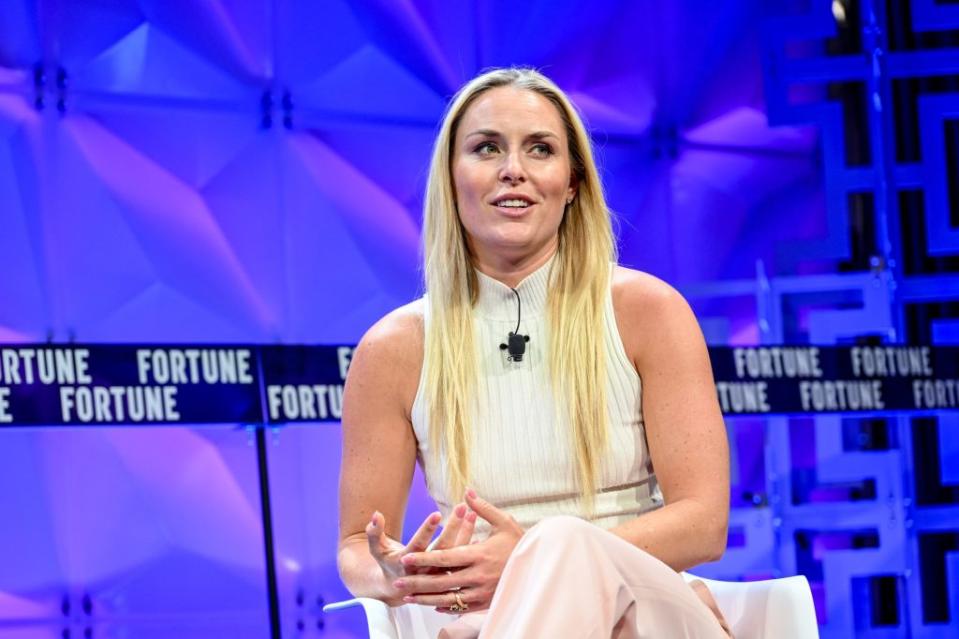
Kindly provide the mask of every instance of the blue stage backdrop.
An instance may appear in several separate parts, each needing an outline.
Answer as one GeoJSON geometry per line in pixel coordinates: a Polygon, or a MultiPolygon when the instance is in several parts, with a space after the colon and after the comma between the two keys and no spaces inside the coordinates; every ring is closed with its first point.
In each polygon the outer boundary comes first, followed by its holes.
{"type": "MultiPolygon", "coordinates": [[[[624,263],[658,274],[687,293],[712,345],[959,342],[959,6],[950,0],[665,1],[442,1],[254,0],[7,0],[0,4],[0,342],[355,343],[374,319],[421,293],[418,268],[420,208],[430,145],[445,103],[459,85],[488,65],[538,66],[570,92],[589,122],[617,223],[624,263]]],[[[269,632],[254,437],[242,423],[222,427],[0,428],[0,631],[19,637],[265,637],[269,632]]],[[[812,581],[823,637],[959,637],[959,425],[956,412],[920,414],[729,418],[734,473],[729,551],[702,574],[733,580],[803,573],[812,581]]],[[[346,597],[335,568],[339,428],[334,423],[275,428],[268,436],[283,636],[355,637],[360,623],[350,614],[323,617],[321,603],[346,597]]],[[[406,524],[416,525],[432,508],[417,477],[406,524]]]]}

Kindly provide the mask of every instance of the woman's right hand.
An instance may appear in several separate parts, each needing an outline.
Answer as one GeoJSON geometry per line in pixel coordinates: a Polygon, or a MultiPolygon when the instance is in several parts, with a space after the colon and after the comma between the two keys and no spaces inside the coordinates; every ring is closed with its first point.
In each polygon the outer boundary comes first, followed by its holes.
{"type": "MultiPolygon", "coordinates": [[[[385,517],[378,511],[374,511],[366,530],[370,553],[380,566],[384,574],[385,582],[385,602],[390,606],[404,605],[403,597],[406,593],[393,587],[393,582],[400,577],[413,574],[423,574],[424,570],[405,566],[401,560],[406,554],[425,551],[430,545],[431,540],[441,520],[441,514],[435,511],[429,515],[405,545],[387,536],[385,517]]],[[[433,549],[446,549],[470,543],[475,525],[477,514],[467,508],[466,503],[459,503],[452,511],[446,526],[433,545],[433,549]]]]}

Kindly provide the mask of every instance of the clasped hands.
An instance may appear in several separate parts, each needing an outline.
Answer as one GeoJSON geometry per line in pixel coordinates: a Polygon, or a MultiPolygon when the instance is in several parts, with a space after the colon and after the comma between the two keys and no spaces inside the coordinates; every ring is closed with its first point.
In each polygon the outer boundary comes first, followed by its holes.
{"type": "Polygon", "coordinates": [[[375,511],[366,529],[370,552],[382,569],[388,583],[385,602],[393,606],[408,603],[430,605],[443,612],[456,611],[460,602],[471,610],[481,610],[488,607],[508,558],[524,532],[512,517],[481,498],[472,490],[467,490],[465,502],[454,507],[448,522],[430,551],[426,550],[441,520],[440,514],[435,512],[429,515],[405,546],[385,534],[385,519],[381,513],[375,511]],[[470,543],[477,516],[491,524],[490,536],[482,542],[470,543]]]}

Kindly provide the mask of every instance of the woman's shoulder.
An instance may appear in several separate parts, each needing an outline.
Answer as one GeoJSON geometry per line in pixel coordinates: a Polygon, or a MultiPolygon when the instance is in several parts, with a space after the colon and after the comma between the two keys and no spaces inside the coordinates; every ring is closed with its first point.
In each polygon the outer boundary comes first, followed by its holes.
{"type": "Polygon", "coordinates": [[[351,395],[362,396],[368,401],[384,402],[388,404],[394,401],[404,414],[408,413],[416,392],[423,359],[423,305],[421,299],[389,312],[369,328],[358,344],[351,360],[348,387],[355,389],[351,395]]]}
{"type": "Polygon", "coordinates": [[[611,284],[614,311],[618,328],[630,359],[637,365],[644,359],[644,355],[678,339],[684,340],[695,336],[686,334],[698,329],[689,304],[675,288],[663,280],[649,273],[617,265],[614,270],[611,284]]]}
{"type": "Polygon", "coordinates": [[[357,350],[376,351],[379,356],[387,358],[393,362],[399,364],[422,359],[424,336],[424,298],[419,299],[390,311],[370,327],[359,342],[357,350]]]}
{"type": "Polygon", "coordinates": [[[686,307],[686,302],[680,293],[672,286],[663,280],[649,273],[623,266],[618,265],[614,268],[612,280],[612,292],[614,304],[627,312],[642,311],[644,315],[673,310],[677,305],[686,307]]]}

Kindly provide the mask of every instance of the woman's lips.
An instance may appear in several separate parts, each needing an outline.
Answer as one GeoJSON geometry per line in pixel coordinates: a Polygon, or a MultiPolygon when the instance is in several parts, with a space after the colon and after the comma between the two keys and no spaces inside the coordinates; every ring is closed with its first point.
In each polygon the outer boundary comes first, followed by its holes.
{"type": "Polygon", "coordinates": [[[494,208],[502,214],[508,217],[513,217],[517,218],[525,215],[536,205],[531,204],[525,207],[510,207],[494,205],[494,208]]]}

